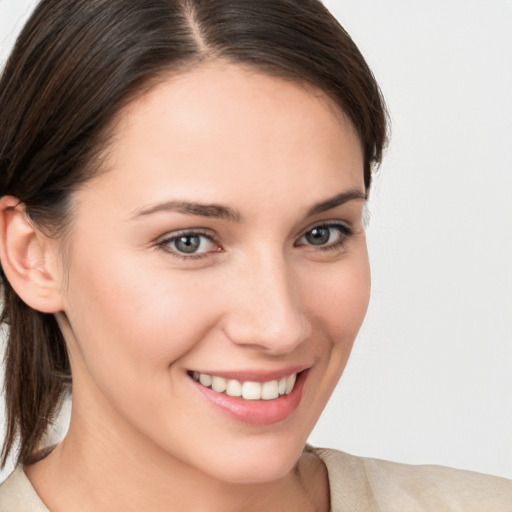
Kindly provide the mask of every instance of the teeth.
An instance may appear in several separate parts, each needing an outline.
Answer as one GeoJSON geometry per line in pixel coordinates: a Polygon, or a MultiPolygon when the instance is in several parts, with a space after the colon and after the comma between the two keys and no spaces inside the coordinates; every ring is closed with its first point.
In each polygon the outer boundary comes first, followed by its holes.
{"type": "Polygon", "coordinates": [[[278,380],[273,380],[275,381],[266,382],[261,385],[261,398],[265,400],[270,400],[278,398],[279,394],[278,389],[278,380]]]}
{"type": "Polygon", "coordinates": [[[287,379],[288,378],[284,377],[279,381],[278,390],[278,391],[280,395],[284,395],[286,392],[286,385],[287,379]]]}
{"type": "Polygon", "coordinates": [[[212,383],[212,378],[210,375],[204,374],[199,374],[199,381],[202,385],[206,387],[210,387],[212,383]]]}
{"type": "Polygon", "coordinates": [[[211,385],[213,390],[221,393],[225,391],[227,386],[226,380],[224,378],[213,376],[212,379],[212,383],[211,385]]]}
{"type": "Polygon", "coordinates": [[[289,376],[286,381],[286,389],[285,393],[288,394],[290,393],[293,388],[296,381],[296,374],[293,374],[289,376]]]}
{"type": "Polygon", "coordinates": [[[240,382],[236,380],[229,380],[227,386],[226,390],[226,394],[230,396],[238,397],[242,396],[242,386],[240,382]]]}
{"type": "Polygon", "coordinates": [[[262,383],[250,381],[242,382],[234,379],[228,380],[221,377],[204,374],[192,371],[191,375],[194,380],[206,387],[210,387],[213,391],[226,394],[235,397],[241,397],[246,400],[271,400],[276,399],[280,396],[288,394],[292,391],[296,381],[297,374],[292,374],[279,380],[274,380],[262,383]]]}
{"type": "Polygon", "coordinates": [[[246,400],[257,400],[261,399],[261,389],[262,387],[260,383],[247,381],[242,384],[242,397],[246,400]]]}

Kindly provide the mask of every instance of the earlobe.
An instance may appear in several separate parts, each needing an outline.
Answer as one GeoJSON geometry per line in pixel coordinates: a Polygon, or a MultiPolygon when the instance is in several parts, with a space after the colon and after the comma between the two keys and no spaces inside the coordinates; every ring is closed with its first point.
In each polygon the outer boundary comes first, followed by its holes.
{"type": "Polygon", "coordinates": [[[50,241],[32,222],[27,215],[25,207],[17,198],[10,196],[5,196],[0,199],[0,258],[3,271],[11,286],[25,303],[34,309],[46,313],[56,313],[62,310],[62,299],[60,291],[60,284],[54,248],[50,241]]]}

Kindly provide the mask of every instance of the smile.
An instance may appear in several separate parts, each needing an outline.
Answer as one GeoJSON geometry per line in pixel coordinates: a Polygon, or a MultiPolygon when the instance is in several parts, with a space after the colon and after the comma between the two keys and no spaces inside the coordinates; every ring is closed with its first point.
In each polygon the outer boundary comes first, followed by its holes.
{"type": "Polygon", "coordinates": [[[195,381],[217,393],[224,394],[233,397],[239,397],[245,400],[273,400],[288,394],[293,390],[297,377],[297,372],[277,380],[271,380],[266,382],[244,381],[242,382],[235,379],[227,379],[218,376],[195,372],[191,372],[190,375],[195,381]]]}

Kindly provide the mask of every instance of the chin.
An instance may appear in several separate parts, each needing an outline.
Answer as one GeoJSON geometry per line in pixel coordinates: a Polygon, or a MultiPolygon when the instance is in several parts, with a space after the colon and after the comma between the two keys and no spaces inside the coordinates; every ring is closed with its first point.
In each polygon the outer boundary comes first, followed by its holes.
{"type": "Polygon", "coordinates": [[[219,480],[235,484],[251,484],[266,483],[286,477],[294,468],[301,456],[305,445],[305,440],[295,438],[295,440],[290,436],[285,440],[280,436],[276,436],[271,439],[263,439],[257,435],[255,439],[250,439],[245,443],[235,443],[231,446],[224,449],[221,454],[214,456],[216,462],[209,465],[209,472],[219,480]]]}
{"type": "Polygon", "coordinates": [[[293,469],[298,461],[300,454],[291,460],[277,460],[269,454],[265,460],[253,460],[247,459],[238,461],[235,466],[222,468],[220,475],[215,475],[218,479],[231,484],[262,484],[280,480],[288,475],[293,469]]]}

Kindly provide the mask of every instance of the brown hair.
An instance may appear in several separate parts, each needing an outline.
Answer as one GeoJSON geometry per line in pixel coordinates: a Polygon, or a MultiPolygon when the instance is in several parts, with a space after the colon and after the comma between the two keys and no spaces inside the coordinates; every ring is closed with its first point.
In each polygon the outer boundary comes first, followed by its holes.
{"type": "MultiPolygon", "coordinates": [[[[69,200],[73,190],[100,170],[97,157],[106,143],[109,125],[117,112],[156,78],[170,71],[179,72],[205,60],[219,58],[251,66],[270,74],[316,86],[330,97],[350,118],[360,137],[364,152],[364,181],[368,191],[373,168],[380,161],[386,140],[386,113],[379,89],[367,64],[348,34],[318,0],[82,0],[42,0],[20,35],[0,80],[0,196],[11,195],[21,200],[31,220],[51,235],[62,234],[71,216],[69,200]]],[[[18,462],[28,463],[40,445],[70,380],[70,369],[64,341],[54,316],[33,310],[23,302],[2,274],[4,303],[1,321],[9,325],[5,362],[5,390],[7,405],[7,431],[2,454],[2,467],[19,437],[18,462]]]]}

